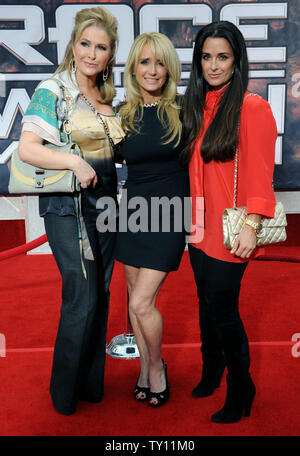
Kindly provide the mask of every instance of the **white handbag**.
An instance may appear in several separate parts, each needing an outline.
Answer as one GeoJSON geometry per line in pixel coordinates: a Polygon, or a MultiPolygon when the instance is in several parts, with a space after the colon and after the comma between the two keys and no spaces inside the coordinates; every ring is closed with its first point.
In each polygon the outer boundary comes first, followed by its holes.
{"type": "MultiPolygon", "coordinates": [[[[237,193],[238,160],[238,147],[235,156],[234,188],[234,199],[232,208],[226,208],[223,212],[222,218],[223,226],[223,244],[227,249],[231,249],[233,246],[236,238],[241,231],[245,223],[247,216],[247,207],[236,207],[237,193]]],[[[257,235],[257,246],[266,245],[285,241],[287,236],[286,231],[287,222],[284,208],[281,202],[276,203],[274,218],[261,218],[261,227],[257,235]]],[[[251,96],[256,94],[247,94],[251,96]]]]}
{"type": "MultiPolygon", "coordinates": [[[[18,149],[15,149],[12,154],[9,184],[8,188],[10,194],[30,194],[53,193],[72,193],[80,191],[80,183],[72,171],[68,169],[63,170],[39,168],[21,160],[19,156],[18,149]]],[[[69,117],[72,107],[72,97],[65,87],[54,78],[52,80],[58,83],[63,94],[63,99],[65,100],[67,107],[63,124],[63,128],[67,138],[67,143],[63,146],[58,146],[48,143],[43,144],[48,148],[54,149],[60,152],[75,154],[81,156],[81,151],[78,145],[72,142],[71,137],[71,125],[69,121],[69,117]]]]}
{"type": "MultiPolygon", "coordinates": [[[[261,228],[257,235],[257,246],[259,246],[286,241],[286,229],[287,223],[285,211],[282,203],[277,201],[276,205],[274,218],[261,218],[261,228]]],[[[244,226],[247,215],[247,207],[234,207],[232,208],[226,208],[223,213],[223,241],[224,245],[227,249],[231,249],[233,246],[236,238],[244,226]]]]}

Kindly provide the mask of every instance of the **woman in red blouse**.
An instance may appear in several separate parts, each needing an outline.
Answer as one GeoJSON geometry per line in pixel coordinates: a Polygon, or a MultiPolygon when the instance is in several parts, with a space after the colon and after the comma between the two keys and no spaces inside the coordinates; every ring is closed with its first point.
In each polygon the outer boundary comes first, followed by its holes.
{"type": "Polygon", "coordinates": [[[238,303],[242,277],[249,260],[262,251],[256,247],[256,236],[261,217],[274,217],[275,198],[272,186],[277,129],[270,106],[261,96],[247,93],[248,79],[248,60],[244,38],[236,26],[227,21],[213,22],[201,29],[196,38],[191,74],[185,97],[184,112],[184,124],[186,144],[182,154],[183,161],[189,165],[190,183],[192,203],[192,219],[195,230],[190,235],[189,252],[198,292],[203,365],[201,382],[192,390],[195,397],[209,396],[220,383],[225,366],[228,370],[226,400],[222,409],[211,416],[214,422],[228,423],[240,420],[243,415],[249,416],[255,393],[255,387],[249,372],[250,361],[248,339],[239,312],[238,303]],[[231,251],[225,249],[223,245],[222,214],[224,209],[233,206],[234,182],[234,158],[237,147],[239,151],[237,206],[247,206],[248,211],[247,220],[231,251]]]}

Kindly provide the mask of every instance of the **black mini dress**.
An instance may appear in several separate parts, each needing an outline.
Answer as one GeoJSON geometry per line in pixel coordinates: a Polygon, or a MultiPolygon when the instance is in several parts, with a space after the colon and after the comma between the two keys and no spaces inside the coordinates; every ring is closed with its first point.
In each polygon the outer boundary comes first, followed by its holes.
{"type": "Polygon", "coordinates": [[[127,180],[122,193],[119,211],[119,227],[117,236],[116,259],[124,264],[163,271],[173,271],[178,269],[186,243],[187,230],[189,226],[189,191],[188,170],[181,166],[178,157],[181,149],[181,145],[174,147],[175,142],[163,144],[165,131],[157,115],[157,106],[144,107],[143,117],[140,127],[139,132],[130,134],[121,145],[121,154],[126,161],[128,172],[127,180]]]}

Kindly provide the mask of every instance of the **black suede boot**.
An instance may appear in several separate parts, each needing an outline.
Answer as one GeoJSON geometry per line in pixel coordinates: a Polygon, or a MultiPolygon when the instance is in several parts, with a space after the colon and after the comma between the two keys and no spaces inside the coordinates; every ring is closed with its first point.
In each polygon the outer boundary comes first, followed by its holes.
{"type": "Polygon", "coordinates": [[[206,397],[212,395],[215,389],[219,387],[225,367],[225,362],[223,357],[219,360],[208,360],[204,361],[203,365],[202,376],[201,380],[197,386],[192,390],[192,395],[197,398],[206,397]]]}
{"type": "MultiPolygon", "coordinates": [[[[227,393],[225,403],[222,409],[211,416],[212,421],[220,423],[233,423],[239,421],[244,415],[249,417],[253,400],[256,392],[254,384],[249,373],[250,363],[250,359],[248,339],[242,322],[239,315],[237,305],[235,310],[227,314],[227,319],[219,320],[219,331],[222,343],[226,363],[228,370],[228,374],[226,378],[227,382],[227,393]]],[[[233,293],[231,298],[231,292],[229,291],[223,295],[227,297],[227,303],[235,301],[233,293]]]]}
{"type": "Polygon", "coordinates": [[[211,396],[215,389],[219,387],[226,365],[218,332],[217,334],[215,324],[211,317],[207,308],[206,301],[203,291],[201,289],[198,293],[201,298],[201,303],[199,307],[200,336],[201,340],[201,350],[203,363],[201,380],[198,384],[192,391],[192,395],[197,398],[211,396]]]}
{"type": "Polygon", "coordinates": [[[254,384],[249,374],[248,379],[239,380],[238,382],[230,381],[227,375],[227,393],[225,403],[222,409],[212,415],[211,420],[217,423],[233,423],[239,421],[242,417],[244,413],[245,418],[250,416],[252,404],[255,396],[256,390],[254,384]]]}

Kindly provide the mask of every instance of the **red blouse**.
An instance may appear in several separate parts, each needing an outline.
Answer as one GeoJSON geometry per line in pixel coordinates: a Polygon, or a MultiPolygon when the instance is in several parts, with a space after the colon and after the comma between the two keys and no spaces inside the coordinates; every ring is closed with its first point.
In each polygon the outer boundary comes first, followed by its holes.
{"type": "MultiPolygon", "coordinates": [[[[213,160],[204,164],[200,151],[203,136],[217,111],[223,95],[225,88],[221,92],[209,91],[206,97],[206,108],[204,112],[204,129],[202,134],[197,138],[195,148],[189,166],[190,185],[192,204],[193,224],[198,216],[197,225],[202,227],[202,234],[199,238],[200,227],[197,238],[191,236],[190,241],[193,246],[202,250],[209,256],[220,260],[232,262],[243,262],[248,260],[232,255],[223,245],[222,213],[225,208],[233,206],[234,182],[234,159],[228,162],[217,162],[213,160]],[[195,197],[198,197],[198,206],[196,211],[195,197]],[[198,219],[202,216],[202,221],[198,219]]],[[[272,183],[274,167],[275,147],[277,132],[276,124],[269,103],[259,96],[250,95],[245,98],[241,112],[239,143],[238,149],[239,153],[238,174],[237,206],[247,206],[249,213],[260,214],[265,217],[273,217],[276,203],[272,183]]],[[[256,248],[252,257],[262,253],[262,248],[256,248]]]]}

